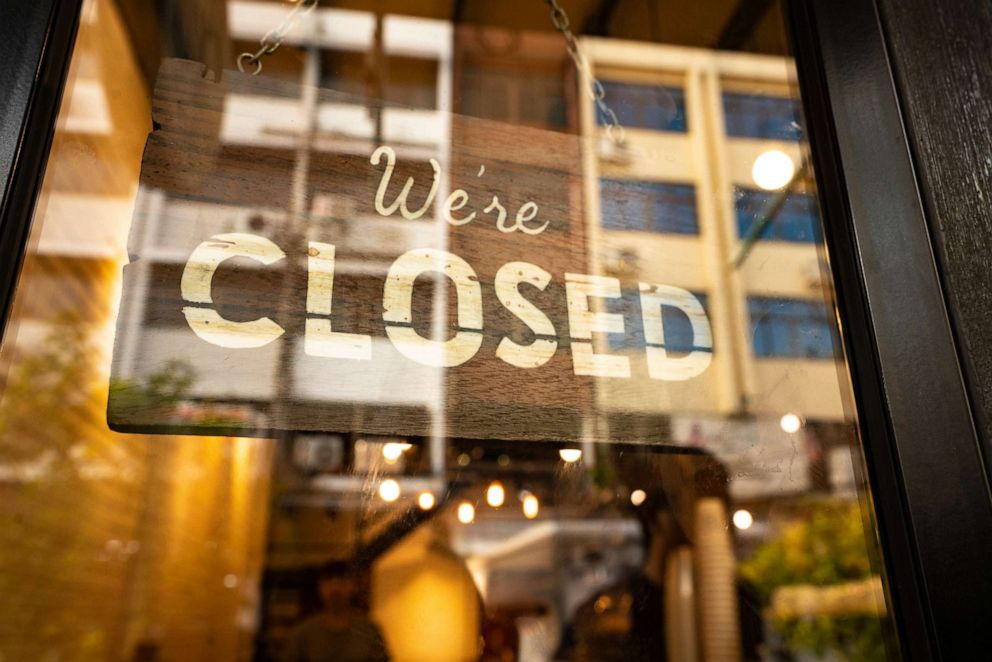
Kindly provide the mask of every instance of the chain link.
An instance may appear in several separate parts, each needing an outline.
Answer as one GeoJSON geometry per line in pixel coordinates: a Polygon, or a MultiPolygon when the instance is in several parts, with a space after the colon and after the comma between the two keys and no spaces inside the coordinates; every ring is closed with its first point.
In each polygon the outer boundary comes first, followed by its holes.
{"type": "Polygon", "coordinates": [[[606,124],[606,136],[614,143],[619,146],[623,146],[626,141],[625,131],[615,112],[606,102],[606,91],[602,83],[593,74],[587,59],[580,49],[577,39],[571,30],[569,17],[563,8],[559,5],[557,0],[544,0],[550,9],[551,20],[555,28],[564,38],[567,51],[581,77],[590,81],[588,91],[590,97],[594,102],[599,113],[604,117],[606,124]]]}
{"type": "Polygon", "coordinates": [[[277,27],[271,30],[260,39],[260,47],[255,53],[245,52],[238,56],[237,63],[239,71],[245,72],[247,66],[253,66],[252,75],[258,75],[262,69],[261,59],[265,56],[272,54],[281,46],[284,39],[296,26],[302,18],[313,11],[317,6],[319,0],[292,0],[294,7],[277,27]]]}
{"type": "MultiPolygon", "coordinates": [[[[588,91],[590,97],[594,102],[599,113],[604,117],[606,124],[606,135],[611,141],[619,145],[625,145],[625,131],[615,112],[606,102],[606,92],[602,83],[593,75],[587,59],[580,49],[577,39],[571,30],[569,16],[556,0],[544,0],[550,9],[551,20],[555,28],[564,38],[568,54],[574,63],[581,77],[590,81],[588,91]]],[[[240,71],[245,72],[248,66],[254,67],[250,74],[257,75],[262,71],[262,58],[273,53],[281,46],[284,39],[296,26],[301,19],[316,8],[319,0],[293,0],[294,7],[277,27],[271,30],[261,38],[259,49],[253,53],[245,52],[237,57],[237,66],[240,71]]]]}

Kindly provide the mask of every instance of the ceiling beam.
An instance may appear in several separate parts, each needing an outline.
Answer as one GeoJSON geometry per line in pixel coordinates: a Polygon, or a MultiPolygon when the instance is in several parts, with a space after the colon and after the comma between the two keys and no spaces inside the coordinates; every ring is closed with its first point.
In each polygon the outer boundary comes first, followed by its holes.
{"type": "Polygon", "coordinates": [[[452,23],[457,25],[465,21],[465,8],[466,0],[454,0],[452,4],[452,23]]]}
{"type": "Polygon", "coordinates": [[[754,33],[757,27],[774,3],[774,0],[740,0],[724,27],[715,45],[716,50],[740,50],[754,33]]]}
{"type": "Polygon", "coordinates": [[[619,0],[602,0],[598,6],[593,10],[587,18],[584,24],[582,34],[593,36],[608,36],[609,26],[619,4],[619,0]]]}

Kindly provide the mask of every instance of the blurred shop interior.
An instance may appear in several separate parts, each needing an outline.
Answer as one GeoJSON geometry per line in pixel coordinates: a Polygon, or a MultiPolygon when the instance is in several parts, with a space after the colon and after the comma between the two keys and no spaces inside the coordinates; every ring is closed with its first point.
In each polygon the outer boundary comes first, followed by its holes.
{"type": "MultiPolygon", "coordinates": [[[[138,186],[160,70],[169,58],[198,62],[206,80],[237,72],[239,53],[251,53],[297,4],[272,0],[86,0],[62,111],[0,360],[0,660],[306,660],[299,626],[335,605],[351,613],[340,628],[376,632],[379,659],[418,661],[689,660],[883,660],[897,657],[831,287],[800,102],[781,6],[767,0],[558,0],[583,54],[578,64],[543,0],[353,0],[308,2],[276,49],[257,60],[271,94],[231,93],[208,122],[218,160],[255,154],[288,163],[284,199],[211,202],[138,186]],[[562,212],[570,269],[615,279],[621,290],[607,310],[625,321],[628,334],[601,334],[597,351],[629,359],[633,378],[588,381],[580,416],[560,436],[516,438],[498,428],[457,436],[451,411],[475,406],[433,371],[416,371],[400,358],[337,381],[302,356],[298,335],[252,354],[253,380],[214,358],[185,325],[178,283],[192,244],[217,233],[267,233],[301,210],[322,233],[336,236],[339,287],[356,294],[379,286],[395,257],[420,242],[484,261],[489,245],[437,222],[378,218],[325,169],[363,164],[378,144],[394,145],[402,174],[430,178],[429,158],[447,171],[471,165],[461,150],[483,128],[505,125],[576,149],[542,202],[562,212]],[[663,330],[673,356],[706,352],[707,372],[687,382],[648,380],[637,284],[644,280],[675,285],[698,299],[712,326],[712,343],[697,348],[689,316],[669,314],[663,330]],[[354,428],[275,430],[274,389],[292,393],[293,412],[355,406],[354,428]],[[162,426],[124,432],[108,428],[108,399],[159,419],[162,426]],[[382,409],[429,423],[424,434],[394,435],[363,425],[382,409]],[[616,121],[588,93],[593,77],[616,121]],[[122,299],[123,265],[131,278],[122,299]]],[[[252,301],[278,308],[279,296],[218,275],[218,304],[257,319],[252,301]]],[[[494,388],[515,408],[525,399],[538,410],[555,395],[500,375],[494,388]]],[[[573,375],[564,345],[542,374],[573,375]]],[[[506,194],[516,207],[534,194],[525,176],[506,194]]],[[[558,280],[566,269],[556,255],[533,255],[558,280]]],[[[372,329],[372,348],[389,346],[387,335],[372,329]]]]}

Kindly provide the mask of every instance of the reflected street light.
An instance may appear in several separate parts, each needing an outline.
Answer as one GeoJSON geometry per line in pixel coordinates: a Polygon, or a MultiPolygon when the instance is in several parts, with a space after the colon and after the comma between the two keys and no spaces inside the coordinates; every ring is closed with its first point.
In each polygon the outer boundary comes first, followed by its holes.
{"type": "Polygon", "coordinates": [[[759,155],[752,166],[752,176],[754,181],[760,188],[770,191],[778,190],[787,185],[792,179],[795,173],[795,165],[791,157],[781,150],[768,150],[759,155]]]}
{"type": "Polygon", "coordinates": [[[741,509],[733,513],[732,520],[735,527],[740,530],[748,530],[753,524],[753,515],[747,510],[741,509]]]}

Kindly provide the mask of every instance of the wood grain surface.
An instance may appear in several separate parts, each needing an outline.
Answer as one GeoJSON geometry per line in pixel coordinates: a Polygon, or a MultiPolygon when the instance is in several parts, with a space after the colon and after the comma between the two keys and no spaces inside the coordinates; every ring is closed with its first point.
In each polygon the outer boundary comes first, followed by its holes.
{"type": "Polygon", "coordinates": [[[907,124],[935,246],[943,273],[945,290],[959,342],[970,395],[986,445],[992,442],[992,249],[992,27],[992,4],[983,1],[965,0],[931,3],[914,0],[882,0],[879,7],[890,36],[890,46],[907,124]]]}

